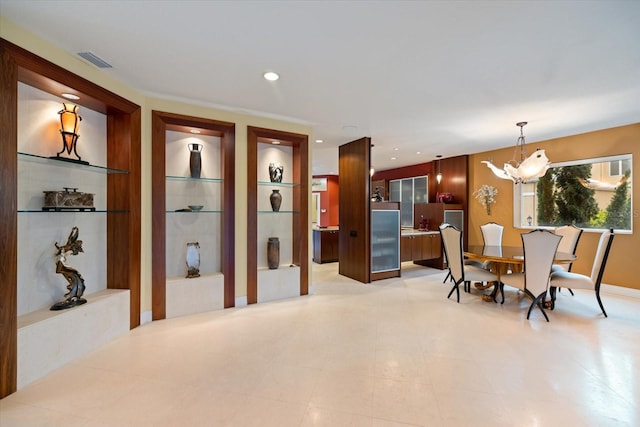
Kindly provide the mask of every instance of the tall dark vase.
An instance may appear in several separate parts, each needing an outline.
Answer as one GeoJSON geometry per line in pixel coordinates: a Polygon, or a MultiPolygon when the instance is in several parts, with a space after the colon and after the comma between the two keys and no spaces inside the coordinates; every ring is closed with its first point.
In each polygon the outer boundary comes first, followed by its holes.
{"type": "Polygon", "coordinates": [[[279,265],[280,259],[280,243],[278,237],[269,237],[267,244],[267,257],[268,265],[269,269],[277,269],[279,265]]]}
{"type": "Polygon", "coordinates": [[[193,143],[188,144],[190,152],[190,173],[192,178],[200,178],[201,174],[201,153],[203,146],[203,144],[193,143]]]}
{"type": "Polygon", "coordinates": [[[278,189],[273,189],[271,194],[270,197],[270,201],[272,209],[274,212],[278,212],[280,208],[282,200],[282,196],[279,191],[278,189]]]}

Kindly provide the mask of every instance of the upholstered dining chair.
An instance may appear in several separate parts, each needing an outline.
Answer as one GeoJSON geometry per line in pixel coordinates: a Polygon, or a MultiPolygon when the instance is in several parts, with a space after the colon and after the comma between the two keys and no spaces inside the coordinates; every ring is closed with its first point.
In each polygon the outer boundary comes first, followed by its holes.
{"type": "MultiPolygon", "coordinates": [[[[554,230],[555,234],[561,235],[562,238],[558,247],[558,251],[568,253],[575,255],[575,254],[579,240],[583,232],[583,230],[571,224],[559,227],[554,230]]],[[[566,264],[554,264],[552,267],[552,272],[565,271],[571,271],[572,263],[568,263],[566,264]]],[[[569,288],[569,292],[573,295],[573,291],[569,288]]]]}
{"type": "Polygon", "coordinates": [[[607,261],[614,236],[613,228],[601,234],[592,266],[591,275],[588,276],[567,271],[556,271],[551,274],[550,290],[551,302],[551,308],[553,309],[555,305],[555,289],[562,287],[576,289],[583,289],[595,291],[596,298],[604,316],[608,317],[600,297],[600,288],[607,261]]]}
{"type": "Polygon", "coordinates": [[[458,303],[460,299],[459,285],[462,283],[466,292],[470,292],[470,282],[475,281],[484,282],[497,281],[496,275],[484,269],[469,265],[465,265],[463,258],[462,239],[462,232],[451,225],[447,224],[439,228],[448,265],[450,275],[454,284],[446,298],[450,298],[455,289],[458,303]]]}
{"type": "MultiPolygon", "coordinates": [[[[490,222],[482,225],[480,227],[483,239],[483,244],[486,246],[501,246],[504,227],[501,225],[494,222],[490,222]]],[[[486,261],[483,263],[479,263],[481,268],[490,269],[491,267],[491,261],[486,261]]]]}
{"type": "MultiPolygon", "coordinates": [[[[529,319],[532,309],[537,306],[541,311],[548,323],[549,320],[544,308],[545,299],[548,290],[552,265],[558,245],[562,237],[546,230],[537,229],[530,232],[521,234],[521,238],[523,243],[524,257],[524,272],[520,273],[514,273],[500,276],[502,284],[514,287],[522,291],[529,296],[533,300],[527,312],[527,319],[529,319]]],[[[504,293],[501,285],[502,298],[504,302],[504,293]]]]}

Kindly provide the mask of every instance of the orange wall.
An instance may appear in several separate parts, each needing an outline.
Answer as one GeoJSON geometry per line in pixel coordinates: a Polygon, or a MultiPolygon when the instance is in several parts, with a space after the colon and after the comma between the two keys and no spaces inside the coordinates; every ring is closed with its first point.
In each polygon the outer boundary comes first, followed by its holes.
{"type": "Polygon", "coordinates": [[[316,192],[320,195],[320,207],[321,209],[319,221],[319,226],[339,226],[339,194],[338,175],[314,175],[313,178],[327,178],[327,191],[316,192]]]}
{"type": "MultiPolygon", "coordinates": [[[[536,148],[545,149],[550,162],[558,162],[592,158],[629,153],[633,155],[632,201],[633,205],[632,220],[633,234],[618,234],[614,239],[604,277],[602,282],[640,290],[640,263],[631,261],[637,260],[640,249],[640,171],[640,123],[528,144],[527,151],[530,155],[536,148]]],[[[513,184],[509,181],[497,178],[481,161],[491,159],[495,165],[499,165],[513,158],[513,147],[470,155],[469,160],[469,204],[468,208],[469,228],[469,244],[483,244],[479,226],[491,220],[505,226],[503,240],[506,245],[521,245],[520,233],[529,231],[513,228],[513,184]],[[470,195],[483,184],[488,184],[497,188],[499,192],[496,204],[492,205],[491,216],[487,215],[482,205],[470,195]]],[[[576,254],[578,258],[571,271],[589,275],[591,271],[591,266],[600,234],[589,232],[584,232],[578,245],[576,254]]]]}

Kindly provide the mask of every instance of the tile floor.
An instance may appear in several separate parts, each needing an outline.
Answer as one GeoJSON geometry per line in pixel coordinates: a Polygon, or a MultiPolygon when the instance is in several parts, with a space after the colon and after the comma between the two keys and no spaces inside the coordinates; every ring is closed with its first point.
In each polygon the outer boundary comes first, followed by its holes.
{"type": "Polygon", "coordinates": [[[364,285],[338,275],[337,264],[313,265],[315,295],[149,323],[0,401],[0,426],[301,426],[365,426],[370,427],[421,426],[640,426],[640,300],[605,294],[603,300],[610,317],[603,318],[592,294],[577,291],[574,297],[563,291],[548,324],[537,311],[529,322],[525,318],[529,300],[517,291],[507,289],[505,305],[482,302],[479,291],[461,295],[461,303],[445,299],[450,286],[442,284],[444,272],[409,265],[402,277],[364,285]]]}

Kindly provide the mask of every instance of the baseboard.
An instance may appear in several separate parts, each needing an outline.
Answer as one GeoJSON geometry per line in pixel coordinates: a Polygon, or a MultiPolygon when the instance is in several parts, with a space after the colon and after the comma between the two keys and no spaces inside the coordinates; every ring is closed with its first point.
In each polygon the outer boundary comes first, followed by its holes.
{"type": "Polygon", "coordinates": [[[236,297],[235,300],[235,307],[238,308],[242,307],[246,307],[248,304],[247,296],[243,296],[241,297],[236,297]]]}
{"type": "Polygon", "coordinates": [[[147,323],[151,323],[152,321],[152,311],[145,311],[140,313],[140,325],[143,325],[147,323]]]}
{"type": "Polygon", "coordinates": [[[603,284],[601,284],[601,291],[612,294],[640,299],[640,290],[618,286],[603,284]]]}

